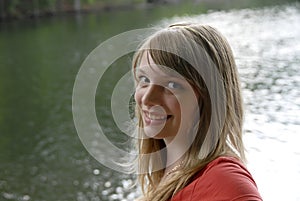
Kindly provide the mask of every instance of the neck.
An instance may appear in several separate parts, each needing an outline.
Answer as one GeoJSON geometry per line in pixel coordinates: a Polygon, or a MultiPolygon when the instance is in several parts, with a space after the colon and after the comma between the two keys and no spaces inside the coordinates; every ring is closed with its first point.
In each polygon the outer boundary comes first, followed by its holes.
{"type": "Polygon", "coordinates": [[[166,168],[165,173],[167,173],[173,169],[179,166],[180,165],[182,165],[182,163],[184,156],[188,149],[188,146],[184,139],[181,139],[177,137],[175,138],[165,138],[164,140],[166,145],[167,153],[166,168]]]}

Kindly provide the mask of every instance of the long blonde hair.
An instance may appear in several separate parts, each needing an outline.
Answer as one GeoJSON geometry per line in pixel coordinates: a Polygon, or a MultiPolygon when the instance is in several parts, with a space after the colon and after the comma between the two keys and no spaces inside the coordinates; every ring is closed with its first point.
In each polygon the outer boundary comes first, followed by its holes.
{"type": "Polygon", "coordinates": [[[191,85],[199,95],[199,119],[196,125],[197,130],[193,141],[191,145],[184,156],[184,166],[179,170],[174,173],[170,179],[162,181],[165,169],[153,171],[155,164],[164,165],[164,152],[161,152],[158,158],[144,157],[143,156],[163,149],[166,145],[162,139],[143,138],[142,120],[140,114],[139,108],[136,106],[136,114],[138,121],[137,130],[138,140],[137,145],[139,153],[139,157],[137,161],[140,173],[139,179],[144,195],[142,200],[153,201],[166,201],[170,199],[180,190],[190,183],[195,175],[209,163],[217,157],[226,155],[235,157],[243,161],[245,160],[244,147],[242,139],[243,111],[239,80],[237,70],[232,51],[227,41],[215,28],[205,25],[186,23],[174,24],[164,29],[158,31],[145,40],[133,57],[133,69],[135,69],[139,64],[143,55],[147,52],[156,64],[169,67],[182,75],[191,85]],[[203,74],[199,69],[209,69],[208,72],[214,72],[210,69],[217,69],[217,73],[220,79],[210,73],[203,74]],[[186,60],[187,56],[189,61],[186,60]]]}

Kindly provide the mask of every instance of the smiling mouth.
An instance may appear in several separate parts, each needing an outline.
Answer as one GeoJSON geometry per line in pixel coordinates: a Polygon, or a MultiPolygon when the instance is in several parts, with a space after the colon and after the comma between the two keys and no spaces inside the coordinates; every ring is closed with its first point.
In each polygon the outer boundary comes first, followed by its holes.
{"type": "Polygon", "coordinates": [[[172,117],[172,115],[168,115],[156,114],[145,111],[143,112],[144,114],[144,118],[147,124],[159,124],[164,122],[170,118],[172,117]]]}

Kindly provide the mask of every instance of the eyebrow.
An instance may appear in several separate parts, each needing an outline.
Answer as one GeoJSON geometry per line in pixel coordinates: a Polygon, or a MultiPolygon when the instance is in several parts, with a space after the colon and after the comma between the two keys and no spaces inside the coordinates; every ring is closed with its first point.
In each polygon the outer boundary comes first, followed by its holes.
{"type": "Polygon", "coordinates": [[[134,72],[135,74],[139,72],[144,73],[142,74],[146,74],[146,72],[142,69],[140,68],[142,67],[136,67],[135,69],[134,67],[134,72]]]}

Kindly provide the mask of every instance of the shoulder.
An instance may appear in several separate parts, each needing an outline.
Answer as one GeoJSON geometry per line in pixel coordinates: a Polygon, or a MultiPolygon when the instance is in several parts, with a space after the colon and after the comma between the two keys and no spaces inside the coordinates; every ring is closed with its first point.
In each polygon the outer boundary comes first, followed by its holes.
{"type": "MultiPolygon", "coordinates": [[[[215,201],[220,200],[241,200],[239,201],[248,200],[262,200],[259,194],[254,180],[249,172],[243,164],[238,160],[232,157],[219,157],[213,161],[208,164],[202,171],[197,174],[194,181],[177,194],[179,195],[181,201],[186,200],[184,201],[213,200],[215,201]]],[[[178,196],[176,195],[174,198],[178,196]]]]}

